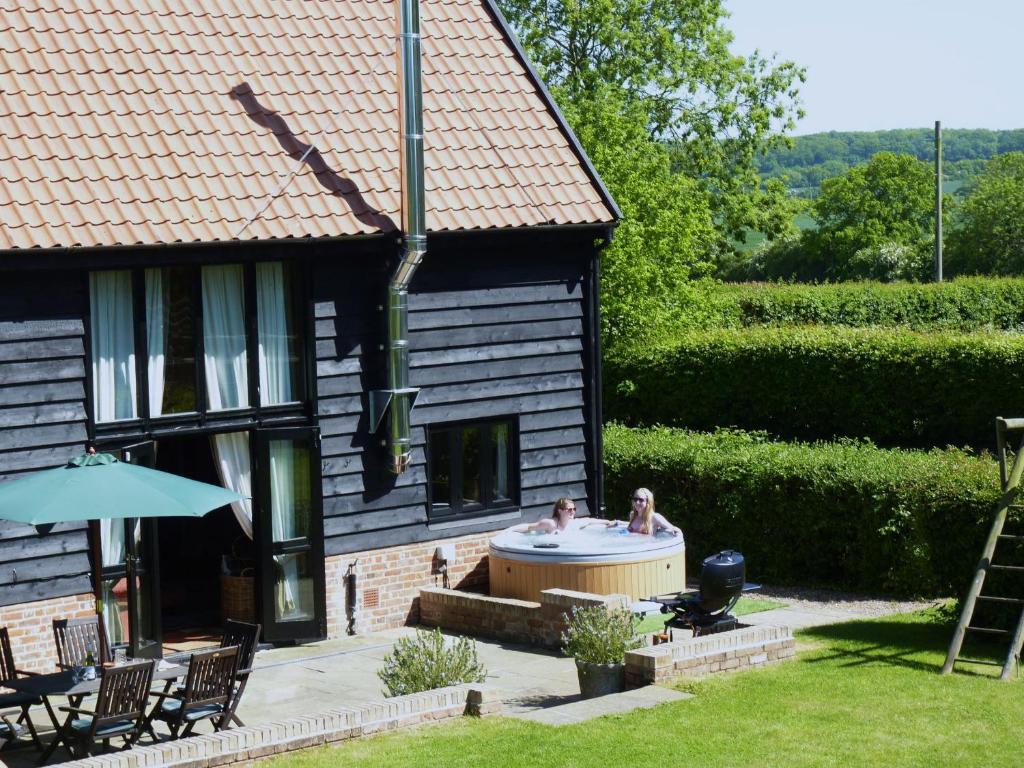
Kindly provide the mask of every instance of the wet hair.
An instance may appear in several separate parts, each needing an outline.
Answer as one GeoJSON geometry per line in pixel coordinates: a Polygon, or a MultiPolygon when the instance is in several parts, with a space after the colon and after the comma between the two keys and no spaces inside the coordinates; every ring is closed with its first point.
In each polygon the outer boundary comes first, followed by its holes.
{"type": "MultiPolygon", "coordinates": [[[[634,497],[639,496],[643,496],[648,500],[643,511],[643,521],[641,526],[640,533],[649,534],[653,532],[653,519],[655,508],[655,501],[653,493],[649,489],[641,487],[635,490],[632,495],[634,497]]],[[[637,512],[632,506],[631,500],[630,524],[637,516],[637,512]]]]}
{"type": "Polygon", "coordinates": [[[571,506],[575,506],[574,500],[566,497],[560,497],[554,504],[552,511],[552,517],[557,523],[559,519],[559,512],[571,506]]]}

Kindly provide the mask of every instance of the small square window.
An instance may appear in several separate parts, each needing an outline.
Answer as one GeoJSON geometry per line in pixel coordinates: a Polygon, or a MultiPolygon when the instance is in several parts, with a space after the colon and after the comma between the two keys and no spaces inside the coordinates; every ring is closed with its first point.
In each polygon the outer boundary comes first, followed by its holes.
{"type": "Polygon", "coordinates": [[[494,510],[518,507],[518,431],[512,418],[491,421],[428,426],[428,461],[431,519],[438,519],[479,514],[494,510]]]}

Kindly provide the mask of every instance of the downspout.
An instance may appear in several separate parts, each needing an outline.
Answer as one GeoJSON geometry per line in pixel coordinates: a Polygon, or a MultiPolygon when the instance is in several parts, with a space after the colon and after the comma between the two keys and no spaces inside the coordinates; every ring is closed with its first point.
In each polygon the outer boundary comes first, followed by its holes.
{"type": "Polygon", "coordinates": [[[595,462],[594,501],[597,508],[590,513],[599,518],[605,518],[607,513],[605,493],[605,479],[603,457],[603,431],[602,354],[600,310],[601,260],[602,252],[611,245],[615,230],[615,226],[609,226],[601,242],[596,247],[590,263],[589,286],[590,295],[588,304],[589,326],[591,337],[591,397],[592,449],[595,462]]]}
{"type": "Polygon", "coordinates": [[[388,469],[397,475],[408,469],[411,456],[411,436],[410,415],[418,390],[409,386],[408,317],[408,287],[426,251],[425,203],[422,122],[422,92],[420,70],[420,36],[418,0],[397,0],[399,119],[400,123],[401,229],[403,234],[398,264],[389,281],[387,303],[387,390],[375,392],[371,405],[376,413],[371,415],[375,429],[386,411],[388,415],[388,469]]]}

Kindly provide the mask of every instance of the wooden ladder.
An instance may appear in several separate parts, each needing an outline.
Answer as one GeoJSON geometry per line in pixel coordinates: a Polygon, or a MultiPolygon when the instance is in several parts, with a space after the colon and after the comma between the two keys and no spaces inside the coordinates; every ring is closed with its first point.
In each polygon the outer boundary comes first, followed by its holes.
{"type": "Polygon", "coordinates": [[[1003,531],[1010,510],[1024,510],[1024,505],[1018,501],[1024,464],[1024,418],[1008,419],[996,418],[996,426],[1002,495],[974,577],[963,605],[961,616],[949,647],[942,674],[950,674],[956,662],[1001,666],[998,662],[961,656],[961,648],[968,632],[991,636],[1010,638],[1008,652],[1002,667],[1000,680],[1009,680],[1015,667],[1019,665],[1024,635],[1024,599],[1017,597],[981,594],[987,574],[992,571],[1024,572],[1024,565],[997,564],[993,560],[997,544],[1001,541],[1024,541],[1024,535],[1004,535],[1003,531]],[[1021,608],[1014,631],[970,625],[978,601],[1021,608]],[[1022,436],[1008,473],[1008,439],[1016,433],[1022,436]]]}

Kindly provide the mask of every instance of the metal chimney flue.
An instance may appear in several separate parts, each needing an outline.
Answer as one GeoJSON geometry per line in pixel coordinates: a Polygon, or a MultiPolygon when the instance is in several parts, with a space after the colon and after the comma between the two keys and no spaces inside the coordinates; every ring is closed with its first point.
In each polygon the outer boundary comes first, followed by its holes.
{"type": "Polygon", "coordinates": [[[386,412],[388,419],[388,463],[391,473],[400,474],[408,468],[411,456],[411,436],[410,415],[418,390],[409,386],[408,319],[408,287],[426,251],[425,204],[423,154],[421,64],[421,43],[418,0],[397,0],[397,49],[400,137],[401,215],[402,240],[398,263],[388,285],[387,310],[387,390],[373,392],[371,399],[371,416],[375,430],[386,412]]]}

